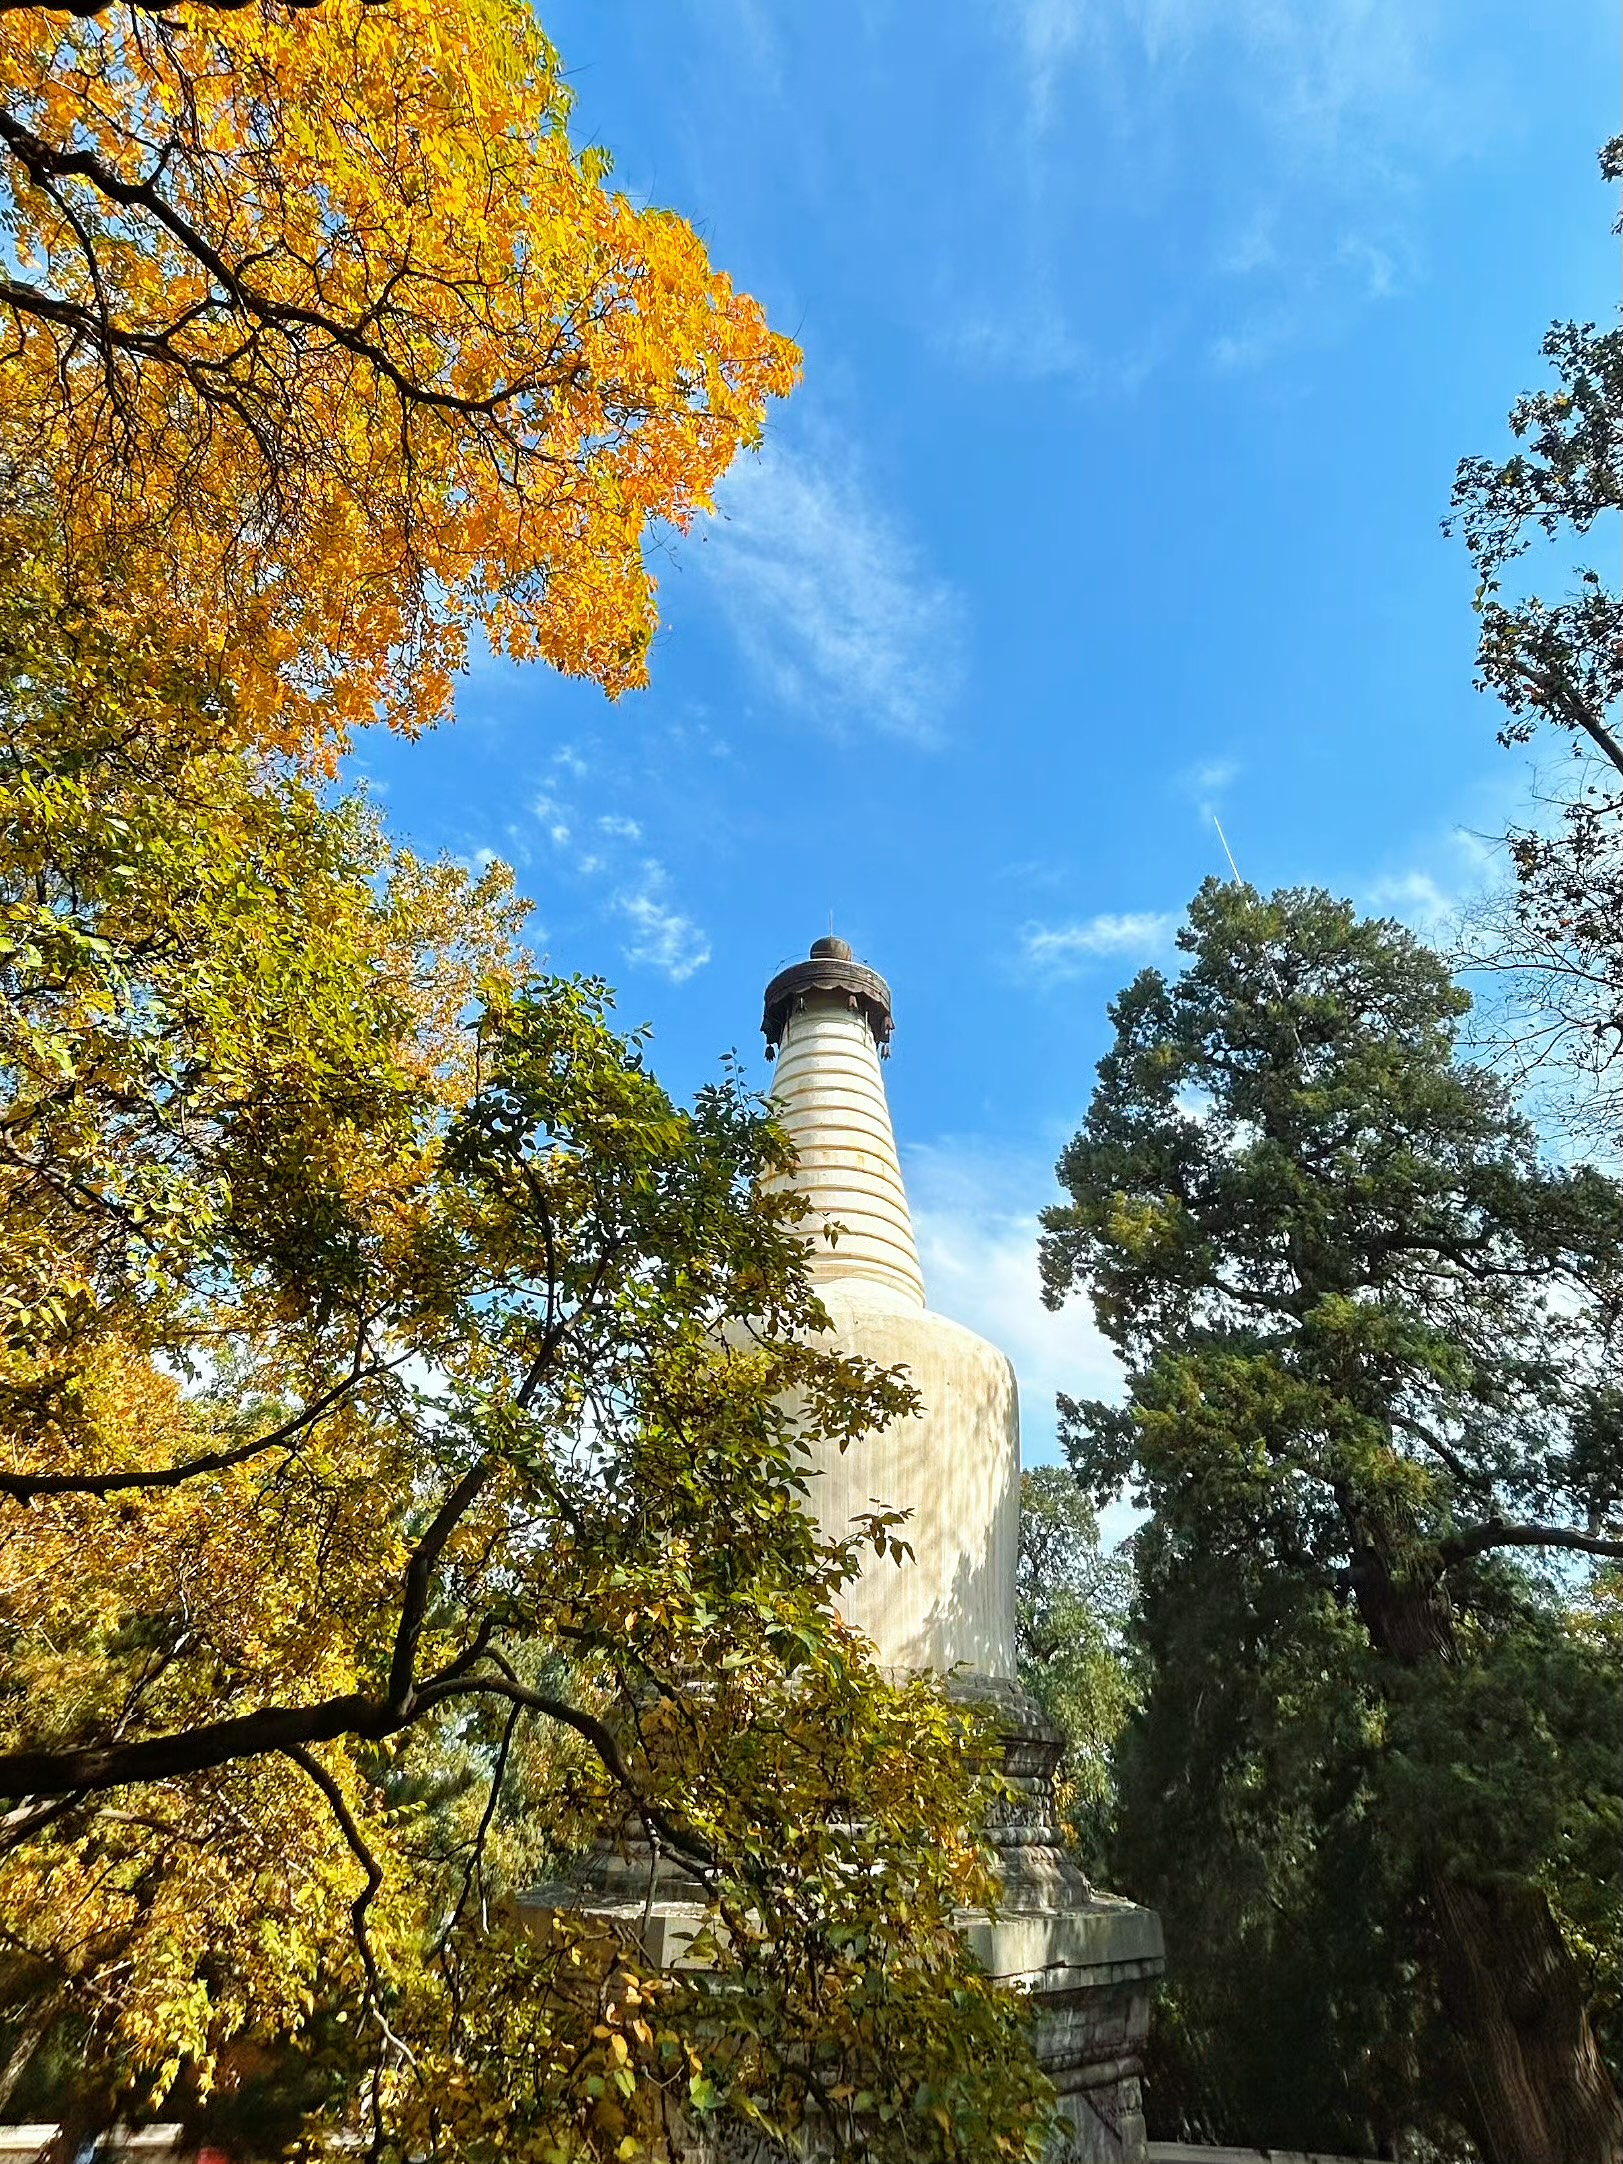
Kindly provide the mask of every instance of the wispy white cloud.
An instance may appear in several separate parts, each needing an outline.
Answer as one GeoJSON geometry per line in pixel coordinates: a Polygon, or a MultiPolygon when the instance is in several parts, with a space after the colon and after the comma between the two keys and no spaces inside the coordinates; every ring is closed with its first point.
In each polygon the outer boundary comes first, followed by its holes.
{"type": "Polygon", "coordinates": [[[1002,18],[1012,22],[1021,49],[1033,126],[1049,125],[1066,75],[1084,61],[1124,99],[1149,76],[1170,87],[1212,56],[1233,63],[1258,116],[1270,130],[1321,160],[1345,142],[1348,130],[1414,131],[1447,100],[1432,58],[1438,35],[1436,8],[1426,0],[1013,0],[998,0],[1002,18]]]}
{"type": "Polygon", "coordinates": [[[960,597],[927,570],[899,522],[874,498],[853,445],[822,429],[799,445],[772,440],[757,455],[738,460],[719,494],[719,519],[705,532],[698,555],[748,661],[776,700],[837,730],[856,721],[926,745],[939,735],[958,682],[960,597]]]}
{"type": "Polygon", "coordinates": [[[1382,913],[1393,916],[1429,937],[1445,929],[1457,912],[1461,896],[1446,887],[1430,872],[1413,870],[1376,880],[1367,892],[1370,904],[1382,913]]]}
{"type": "Polygon", "coordinates": [[[1132,955],[1147,957],[1163,952],[1170,944],[1180,918],[1175,913],[1142,911],[1119,913],[1105,912],[1063,925],[1027,924],[1021,935],[1024,958],[1036,971],[1051,976],[1078,974],[1100,959],[1132,955]]]}
{"type": "Polygon", "coordinates": [[[1052,122],[1057,95],[1066,74],[1084,46],[1097,53],[1107,25],[1100,11],[1083,0],[1017,0],[1011,9],[1004,0],[999,12],[1015,24],[1022,52],[1032,125],[1037,133],[1045,132],[1052,122]]]}
{"type": "Polygon", "coordinates": [[[1232,238],[1220,243],[1214,257],[1213,267],[1221,276],[1237,278],[1251,277],[1275,268],[1279,260],[1278,217],[1272,205],[1252,209],[1232,238]]]}
{"type": "Polygon", "coordinates": [[[1262,366],[1296,342],[1301,332],[1302,312],[1293,308],[1281,308],[1252,319],[1242,327],[1220,333],[1209,342],[1207,353],[1213,365],[1222,373],[1240,373],[1262,366]]]}
{"type": "Polygon", "coordinates": [[[1360,279],[1365,300],[1376,301],[1391,298],[1400,291],[1406,280],[1405,270],[1390,247],[1381,245],[1361,234],[1353,233],[1344,236],[1337,251],[1338,261],[1352,270],[1360,279]]]}
{"type": "Polygon", "coordinates": [[[1069,324],[1053,295],[1041,292],[1027,296],[1024,307],[968,315],[955,320],[947,313],[936,327],[936,337],[956,361],[973,372],[1030,382],[1070,379],[1092,389],[1100,374],[1096,356],[1069,324]]]}
{"type": "Polygon", "coordinates": [[[998,309],[955,314],[947,306],[930,331],[934,345],[967,372],[1022,383],[1064,383],[1089,395],[1132,398],[1164,358],[1167,342],[1164,330],[1152,327],[1134,342],[1102,353],[1071,326],[1050,280],[1039,274],[1014,291],[1000,293],[998,309]]]}
{"type": "MultiPolygon", "coordinates": [[[[1014,1364],[1020,1391],[1025,1464],[1053,1463],[1059,1458],[1055,1396],[1118,1398],[1124,1386],[1120,1363],[1093,1323],[1086,1299],[1078,1296],[1055,1314],[1042,1304],[1038,1263],[1038,1210],[1056,1195],[1052,1174],[1042,1163],[993,1148],[971,1137],[907,1148],[904,1169],[931,1307],[966,1325],[1004,1351],[1014,1364]]],[[[1130,1529],[1139,1516],[1124,1504],[1106,1515],[1106,1537],[1114,1540],[1130,1529]]]]}
{"type": "Polygon", "coordinates": [[[1195,800],[1205,814],[1240,775],[1240,764],[1232,758],[1220,757],[1195,763],[1181,770],[1175,777],[1176,786],[1181,792],[1195,800]]]}
{"type": "Polygon", "coordinates": [[[1175,785],[1194,802],[1201,825],[1213,828],[1231,870],[1238,874],[1220,815],[1226,793],[1238,778],[1242,770],[1238,761],[1223,756],[1190,765],[1175,777],[1175,785]]]}
{"type": "Polygon", "coordinates": [[[1439,942],[1451,939],[1457,931],[1461,915],[1504,877],[1503,852],[1483,836],[1464,827],[1456,827],[1423,852],[1421,860],[1380,875],[1367,884],[1361,898],[1367,907],[1407,924],[1424,939],[1439,942]]]}
{"type": "Polygon", "coordinates": [[[567,848],[572,838],[571,813],[551,794],[542,792],[532,800],[530,808],[533,816],[553,845],[560,849],[567,848]]]}
{"type": "MultiPolygon", "coordinates": [[[[596,893],[597,906],[626,930],[620,951],[627,963],[657,969],[675,983],[683,983],[710,960],[711,942],[703,928],[674,902],[670,874],[656,857],[631,861],[630,848],[643,839],[643,825],[624,813],[595,813],[555,786],[536,795],[529,809],[558,854],[554,861],[561,873],[596,893]]],[[[579,760],[564,771],[585,775],[591,770],[579,760]]]]}
{"type": "Polygon", "coordinates": [[[988,0],[988,15],[1013,59],[1021,104],[1018,168],[1025,176],[1027,220],[1008,235],[1025,265],[1023,282],[1002,261],[990,267],[993,298],[963,307],[959,350],[970,365],[992,341],[984,326],[1021,324],[1023,339],[1002,338],[997,353],[1017,365],[1024,350],[1093,390],[1117,388],[1123,372],[1111,353],[1122,341],[1093,305],[1085,344],[1077,331],[1065,264],[1073,257],[1076,213],[1083,203],[1091,225],[1112,202],[1132,218],[1191,177],[1185,146],[1218,115],[1225,145],[1245,144],[1245,156],[1216,174],[1203,159],[1198,220],[1204,275],[1186,260],[1180,265],[1177,306],[1147,335],[1140,311],[1132,331],[1139,375],[1185,345],[1222,373],[1255,370],[1302,343],[1334,336],[1357,313],[1403,292],[1413,281],[1412,182],[1423,169],[1480,149],[1509,105],[1488,53],[1466,49],[1440,0],[988,0]],[[1083,172],[1072,147],[1084,135],[1094,148],[1083,172]]]}
{"type": "Polygon", "coordinates": [[[1386,302],[1404,292],[1412,281],[1412,252],[1395,229],[1378,238],[1361,231],[1343,232],[1338,239],[1299,239],[1298,258],[1289,264],[1279,263],[1281,296],[1268,306],[1253,311],[1208,342],[1207,357],[1220,372],[1241,372],[1265,365],[1282,352],[1333,332],[1364,307],[1386,302]]]}
{"type": "Polygon", "coordinates": [[[669,877],[658,861],[644,861],[635,884],[616,893],[611,907],[632,929],[621,950],[627,962],[653,967],[679,985],[711,959],[709,936],[691,919],[672,906],[668,898],[669,877]]]}

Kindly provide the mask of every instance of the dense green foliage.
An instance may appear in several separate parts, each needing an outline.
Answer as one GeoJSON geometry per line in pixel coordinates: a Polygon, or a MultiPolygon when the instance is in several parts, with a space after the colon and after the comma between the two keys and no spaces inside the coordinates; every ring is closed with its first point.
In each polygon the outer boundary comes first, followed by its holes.
{"type": "Polygon", "coordinates": [[[1357,2146],[1446,2113],[1498,2164],[1610,2164],[1619,2138],[1618,2102],[1594,2030],[1615,2031],[1617,1865],[1623,1788],[1615,1558],[1623,1557],[1623,1472],[1616,1379],[1623,1353],[1623,1189],[1593,1170],[1548,1167],[1498,1081],[1457,1056],[1466,997],[1410,934],[1311,891],[1273,896],[1211,882],[1192,904],[1179,979],[1146,970],[1111,1008],[1116,1031],[1086,1122],[1059,1165],[1070,1200],[1045,1215],[1043,1273],[1053,1303],[1083,1286],[1130,1372],[1127,1404],[1065,1403],[1066,1442],[1085,1487],[1101,1502],[1130,1480],[1153,1517],[1139,1543],[1144,1705],[1124,1748],[1121,1849],[1130,1891],[1164,1906],[1182,2016],[1218,2037],[1236,2138],[1357,2146]],[[1259,2003],[1289,2045],[1257,2050],[1259,2003]]]}

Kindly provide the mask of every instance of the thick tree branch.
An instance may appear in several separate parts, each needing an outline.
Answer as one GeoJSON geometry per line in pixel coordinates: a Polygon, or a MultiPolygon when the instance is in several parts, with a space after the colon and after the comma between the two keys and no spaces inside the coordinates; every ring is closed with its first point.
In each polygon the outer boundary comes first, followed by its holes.
{"type": "Polygon", "coordinates": [[[406,1725],[378,1703],[356,1692],[301,1707],[269,1707],[165,1735],[117,1744],[17,1752],[0,1755],[0,1797],[42,1797],[62,1795],[79,1788],[89,1792],[191,1775],[235,1760],[350,1735],[376,1741],[406,1725]]]}
{"type": "Polygon", "coordinates": [[[1515,672],[1527,687],[1536,704],[1568,726],[1587,735],[1606,759],[1623,775],[1623,742],[1587,706],[1584,701],[1563,688],[1558,682],[1521,662],[1515,672]]]}
{"type": "Polygon", "coordinates": [[[395,1363],[381,1362],[356,1370],[279,1427],[232,1449],[207,1453],[172,1466],[155,1470],[86,1475],[0,1472],[0,1493],[27,1505],[42,1497],[77,1495],[103,1497],[128,1491],[171,1489],[199,1476],[232,1468],[270,1449],[291,1444],[361,1382],[374,1378],[395,1363]]]}
{"type": "Polygon", "coordinates": [[[1571,1528],[1510,1523],[1496,1517],[1441,1542],[1438,1549],[1445,1568],[1481,1553],[1503,1548],[1546,1548],[1591,1554],[1611,1559],[1623,1559],[1623,1539],[1611,1538],[1571,1528]]]}
{"type": "Polygon", "coordinates": [[[303,1746],[348,1737],[373,1742],[397,1733],[438,1705],[460,1697],[491,1696],[569,1727],[588,1742],[647,1830],[688,1866],[701,1872],[714,1862],[713,1852],[695,1835],[682,1829],[642,1796],[610,1726],[588,1712],[525,1686],[511,1675],[472,1676],[448,1671],[418,1687],[406,1714],[355,1692],[302,1707],[272,1707],[163,1736],[122,1744],[0,1754],[0,1797],[35,1799],[73,1796],[196,1774],[235,1760],[278,1752],[304,1763],[303,1746]]]}
{"type": "Polygon", "coordinates": [[[1481,1480],[1449,1444],[1424,1423],[1400,1411],[1391,1413],[1392,1423],[1437,1456],[1464,1488],[1481,1484],[1481,1480]]]}
{"type": "Polygon", "coordinates": [[[613,1780],[623,1790],[650,1836],[657,1834],[664,1846],[686,1865],[703,1873],[716,1862],[714,1852],[696,1835],[679,1827],[642,1795],[624,1762],[615,1734],[603,1721],[567,1703],[530,1689],[510,1675],[461,1678],[444,1686],[424,1685],[423,1698],[471,1695],[495,1696],[542,1715],[574,1730],[590,1743],[613,1780]]]}
{"type": "Polygon", "coordinates": [[[417,1712],[459,1686],[455,1665],[434,1680],[433,1692],[415,1685],[415,1662],[426,1614],[432,1575],[450,1537],[473,1501],[494,1476],[496,1461],[483,1458],[458,1480],[416,1545],[406,1565],[387,1696],[380,1702],[355,1691],[302,1707],[269,1707],[154,1738],[66,1749],[11,1753],[0,1756],[0,1796],[41,1797],[181,1777],[239,1759],[349,1736],[376,1741],[407,1726],[417,1712]]]}
{"type": "MultiPolygon", "coordinates": [[[[291,300],[275,299],[259,293],[159,191],[152,180],[126,181],[92,152],[57,150],[0,108],[0,138],[38,188],[54,194],[51,183],[64,178],[83,180],[111,203],[148,214],[217,282],[232,305],[256,324],[285,331],[294,327],[316,331],[376,370],[396,391],[405,405],[419,405],[490,420],[515,401],[539,391],[557,389],[581,376],[585,364],[579,361],[517,379],[477,398],[427,386],[400,367],[383,347],[352,324],[291,300]]],[[[51,296],[43,307],[33,289],[18,282],[6,282],[3,296],[16,309],[67,321],[93,341],[128,342],[163,358],[176,358],[151,333],[127,333],[122,326],[103,326],[96,312],[51,296]]]]}
{"type": "Polygon", "coordinates": [[[433,1572],[447,1543],[466,1512],[495,1475],[496,1461],[489,1458],[479,1460],[452,1489],[413,1551],[405,1570],[401,1611],[390,1668],[387,1709],[403,1723],[412,1711],[415,1692],[415,1660],[426,1615],[433,1572]]]}

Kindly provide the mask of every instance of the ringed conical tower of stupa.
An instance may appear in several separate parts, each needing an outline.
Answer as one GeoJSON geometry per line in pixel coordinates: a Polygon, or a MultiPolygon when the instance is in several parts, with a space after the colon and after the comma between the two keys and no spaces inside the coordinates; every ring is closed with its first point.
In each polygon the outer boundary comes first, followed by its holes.
{"type": "Polygon", "coordinates": [[[1019,1412],[1014,1370],[1003,1352],[929,1308],[881,1071],[892,1028],[889,988],[877,973],[856,961],[843,939],[816,941],[807,960],[781,971],[767,987],[762,1025],[775,1066],[773,1104],[799,1155],[794,1185],[808,1199],[811,1274],[840,1342],[888,1367],[903,1364],[924,1401],[920,1414],[871,1436],[857,1449],[826,1454],[813,1485],[812,1501],[825,1528],[841,1533],[872,1501],[907,1510],[912,1562],[869,1572],[846,1596],[846,1616],[869,1637],[892,1669],[1014,1678],[1014,1595],[1019,1503],[1019,1412]]]}

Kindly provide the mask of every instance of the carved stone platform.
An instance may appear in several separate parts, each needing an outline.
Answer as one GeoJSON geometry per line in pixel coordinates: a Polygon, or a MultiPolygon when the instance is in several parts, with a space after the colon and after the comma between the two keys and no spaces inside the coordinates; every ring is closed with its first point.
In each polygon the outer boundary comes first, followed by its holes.
{"type": "Polygon", "coordinates": [[[1071,2131],[1058,2156],[1073,2164],[1143,2164],[1146,2140],[1140,2089],[1141,2058],[1149,2024],[1153,1991],[1166,1966],[1160,1917],[1148,1910],[1094,1889],[1066,1853],[1053,1814],[1053,1780],[1066,1739],[1019,1684],[1010,1680],[961,1674],[949,1686],[955,1699],[991,1710],[1003,1739],[1003,1772],[1015,1795],[989,1831],[998,1855],[1001,1895],[996,1916],[967,1915],[961,1920],[969,1944],[987,1973],[1028,1993],[1035,2003],[1035,2041],[1039,2062],[1055,2087],[1071,2131]]]}

